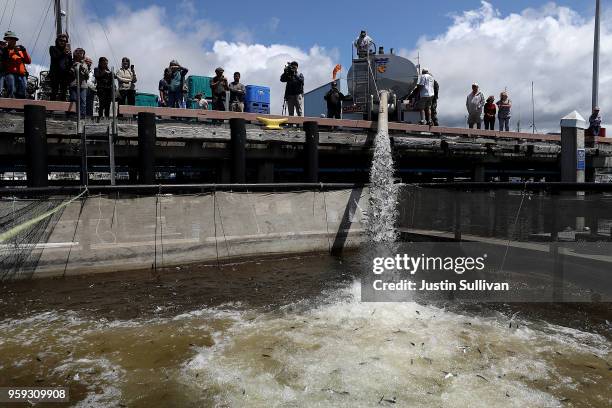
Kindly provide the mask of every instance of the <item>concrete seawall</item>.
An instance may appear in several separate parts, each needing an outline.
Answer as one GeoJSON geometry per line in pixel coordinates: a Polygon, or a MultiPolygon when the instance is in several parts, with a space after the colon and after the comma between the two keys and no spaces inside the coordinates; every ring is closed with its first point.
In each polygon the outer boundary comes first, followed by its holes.
{"type": "Polygon", "coordinates": [[[232,259],[250,256],[319,251],[331,252],[359,245],[363,240],[363,236],[368,197],[368,189],[280,193],[237,193],[219,192],[197,195],[166,195],[130,198],[102,196],[91,196],[80,202],[74,202],[64,209],[58,221],[48,226],[50,235],[46,243],[37,245],[29,256],[36,261],[27,270],[20,271],[14,278],[31,278],[177,266],[191,263],[217,261],[225,262],[232,259]]]}

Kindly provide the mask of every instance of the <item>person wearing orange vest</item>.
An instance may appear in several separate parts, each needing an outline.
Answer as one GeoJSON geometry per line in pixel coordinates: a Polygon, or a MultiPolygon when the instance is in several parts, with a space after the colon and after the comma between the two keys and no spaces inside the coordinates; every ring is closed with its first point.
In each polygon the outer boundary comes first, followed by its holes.
{"type": "Polygon", "coordinates": [[[25,99],[26,91],[26,82],[28,74],[26,64],[31,64],[31,59],[24,46],[17,45],[18,37],[11,31],[7,31],[4,36],[4,40],[8,43],[2,54],[2,63],[6,74],[5,81],[9,98],[25,99]]]}

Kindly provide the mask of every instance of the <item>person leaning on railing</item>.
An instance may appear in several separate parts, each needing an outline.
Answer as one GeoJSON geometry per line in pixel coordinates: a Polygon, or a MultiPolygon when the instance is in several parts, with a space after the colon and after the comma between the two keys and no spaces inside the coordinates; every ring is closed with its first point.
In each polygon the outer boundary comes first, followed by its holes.
{"type": "Polygon", "coordinates": [[[7,42],[7,46],[2,51],[1,61],[5,71],[5,83],[9,98],[25,99],[26,93],[26,82],[28,74],[26,65],[31,63],[31,59],[26,49],[23,45],[17,45],[18,37],[11,31],[7,31],[4,36],[4,40],[7,42]]]}

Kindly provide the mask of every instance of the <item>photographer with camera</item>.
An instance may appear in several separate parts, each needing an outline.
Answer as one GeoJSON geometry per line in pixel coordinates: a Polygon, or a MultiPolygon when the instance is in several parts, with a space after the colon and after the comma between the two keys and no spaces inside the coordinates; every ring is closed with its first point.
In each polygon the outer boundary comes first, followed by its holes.
{"type": "Polygon", "coordinates": [[[169,65],[170,74],[168,86],[168,90],[167,107],[174,108],[179,108],[183,105],[184,99],[183,91],[185,83],[185,77],[189,70],[186,68],[181,66],[177,60],[172,60],[169,65]]]}
{"type": "Polygon", "coordinates": [[[136,74],[134,69],[134,65],[131,65],[130,59],[126,57],[122,57],[122,66],[115,75],[118,81],[119,97],[120,95],[119,104],[122,105],[128,105],[135,106],[135,97],[136,93],[135,84],[137,80],[136,74]]]}
{"type": "Polygon", "coordinates": [[[227,109],[225,107],[226,93],[229,89],[228,81],[224,75],[224,68],[218,67],[215,71],[216,76],[212,79],[210,84],[212,93],[212,109],[219,111],[224,111],[227,109]]]}
{"type": "Polygon", "coordinates": [[[297,116],[303,116],[304,100],[304,76],[300,73],[298,73],[298,63],[294,61],[289,63],[285,66],[284,73],[280,76],[280,81],[286,83],[285,98],[288,110],[289,116],[294,116],[295,111],[297,111],[297,116]]]}
{"type": "Polygon", "coordinates": [[[21,45],[17,45],[18,37],[11,31],[7,31],[4,36],[4,40],[8,43],[2,51],[2,55],[1,59],[5,74],[5,83],[9,98],[25,99],[26,93],[26,82],[28,74],[26,64],[31,64],[31,59],[25,47],[21,45]]]}

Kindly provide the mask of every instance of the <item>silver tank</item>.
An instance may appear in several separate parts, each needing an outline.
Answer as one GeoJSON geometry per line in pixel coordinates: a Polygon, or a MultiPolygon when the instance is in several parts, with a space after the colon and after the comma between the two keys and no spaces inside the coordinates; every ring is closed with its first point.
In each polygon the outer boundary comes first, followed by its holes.
{"type": "MultiPolygon", "coordinates": [[[[363,83],[365,72],[363,72],[363,63],[354,62],[349,71],[347,77],[348,91],[353,97],[355,104],[362,109],[365,115],[369,103],[365,102],[369,99],[369,95],[374,95],[374,104],[371,108],[373,112],[378,112],[378,106],[377,91],[385,89],[390,91],[390,104],[393,100],[408,96],[412,91],[416,85],[418,77],[417,67],[409,60],[403,57],[393,54],[374,54],[370,56],[372,72],[375,78],[372,78],[372,74],[368,75],[369,85],[363,83]]],[[[390,106],[390,113],[395,110],[395,106],[390,106]]]]}

